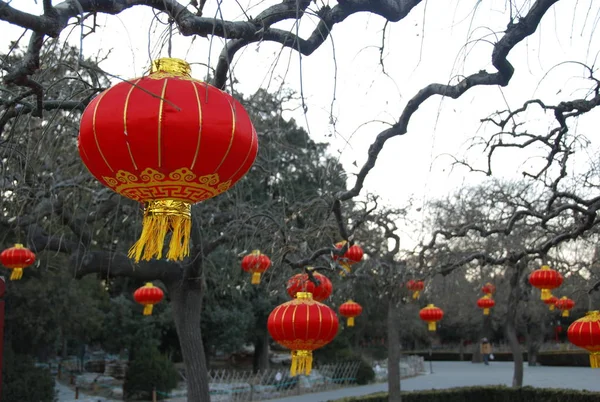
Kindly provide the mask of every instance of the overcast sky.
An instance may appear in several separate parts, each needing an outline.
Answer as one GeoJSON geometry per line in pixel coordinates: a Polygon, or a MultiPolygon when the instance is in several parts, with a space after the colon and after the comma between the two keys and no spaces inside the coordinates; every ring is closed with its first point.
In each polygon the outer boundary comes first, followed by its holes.
{"type": "MultiPolygon", "coordinates": [[[[422,87],[432,82],[447,83],[482,69],[494,72],[491,62],[492,44],[502,35],[511,14],[506,0],[477,1],[431,0],[418,5],[402,22],[387,25],[381,51],[385,21],[380,17],[367,14],[354,15],[335,27],[329,40],[310,56],[300,58],[297,53],[271,43],[252,44],[236,56],[232,72],[239,82],[236,89],[249,95],[261,87],[276,90],[282,85],[303,94],[308,108],[306,116],[300,109],[288,114],[310,131],[314,140],[331,143],[330,153],[339,157],[349,173],[356,172],[366,159],[368,147],[380,131],[399,117],[406,102],[422,87]],[[380,62],[382,57],[385,73],[380,62]]],[[[420,108],[411,121],[408,134],[388,141],[367,181],[365,190],[379,194],[391,206],[403,207],[411,196],[420,204],[428,198],[441,196],[466,183],[474,183],[483,178],[462,168],[451,170],[452,159],[445,154],[468,158],[474,163],[482,163],[481,149],[467,152],[475,136],[489,135],[493,128],[481,125],[480,120],[498,110],[518,107],[527,99],[538,98],[550,103],[584,96],[591,86],[583,77],[585,70],[568,60],[594,65],[600,49],[600,35],[594,32],[600,20],[600,0],[560,1],[544,18],[537,32],[511,52],[509,59],[517,70],[508,88],[488,87],[472,89],[458,100],[431,98],[420,108]]],[[[139,76],[147,69],[151,59],[167,56],[165,26],[157,23],[148,7],[135,7],[116,16],[98,16],[99,30],[85,39],[82,51],[87,56],[111,54],[100,66],[107,71],[125,78],[139,76]]],[[[205,77],[207,62],[214,68],[223,43],[220,39],[182,37],[174,33],[172,56],[185,59],[193,65],[194,77],[205,77]]],[[[494,163],[494,172],[503,177],[521,177],[521,172],[541,163],[540,152],[505,153],[494,163]]],[[[598,112],[580,120],[574,130],[592,140],[596,139],[598,112]]],[[[249,15],[255,15],[278,0],[239,0],[249,15]]],[[[238,2],[225,1],[221,11],[224,19],[245,19],[238,2]]],[[[551,122],[535,109],[528,115],[531,120],[530,127],[543,134],[551,122]]],[[[6,49],[8,40],[17,38],[23,30],[8,27],[3,23],[1,44],[6,49]]],[[[307,37],[316,25],[316,18],[306,16],[298,28],[301,36],[307,37]]],[[[41,2],[21,1],[10,4],[38,15],[41,11],[41,2]]],[[[79,29],[66,29],[62,37],[79,46],[79,29]]],[[[208,0],[204,16],[217,15],[217,0],[208,0]]],[[[532,0],[516,0],[518,10],[526,13],[532,0]]],[[[279,27],[297,30],[293,24],[286,22],[279,27]]],[[[588,151],[589,158],[593,157],[597,142],[588,151]]],[[[579,159],[580,167],[589,161],[579,159]]]]}

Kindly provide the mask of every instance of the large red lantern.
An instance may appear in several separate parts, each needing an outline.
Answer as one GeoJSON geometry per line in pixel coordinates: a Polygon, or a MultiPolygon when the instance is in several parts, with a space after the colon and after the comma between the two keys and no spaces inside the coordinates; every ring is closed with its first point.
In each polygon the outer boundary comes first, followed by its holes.
{"type": "Polygon", "coordinates": [[[243,258],[241,264],[243,270],[247,272],[252,273],[251,284],[259,284],[260,282],[261,274],[265,272],[271,265],[271,261],[269,257],[263,254],[259,250],[255,250],[243,258]]]}
{"type": "Polygon", "coordinates": [[[299,292],[294,299],[276,307],[269,316],[267,326],[269,333],[276,342],[292,351],[292,362],[290,371],[291,377],[300,374],[310,374],[312,367],[312,351],[324,346],[333,340],[337,334],[339,323],[335,312],[327,306],[312,299],[312,295],[307,292],[299,292]]]}
{"type": "Polygon", "coordinates": [[[36,257],[34,253],[21,244],[15,244],[13,247],[6,249],[0,253],[0,261],[4,266],[12,271],[11,273],[10,280],[20,280],[23,275],[23,269],[35,263],[36,257]]]}
{"type": "Polygon", "coordinates": [[[409,280],[406,284],[407,289],[408,289],[414,292],[413,293],[412,298],[416,300],[420,297],[420,293],[423,291],[425,286],[423,281],[417,280],[409,280]]]}
{"type": "Polygon", "coordinates": [[[159,287],[155,287],[152,283],[148,282],[143,286],[137,289],[134,293],[134,300],[138,303],[144,305],[143,315],[151,315],[153,310],[153,305],[157,304],[162,300],[164,295],[163,291],[159,287]]]}
{"type": "Polygon", "coordinates": [[[428,304],[426,307],[420,310],[419,315],[422,320],[428,323],[428,331],[436,331],[436,323],[442,319],[444,315],[443,310],[433,304],[428,304]]]}
{"type": "Polygon", "coordinates": [[[332,292],[332,282],[324,275],[316,272],[312,274],[315,280],[319,281],[319,285],[315,285],[315,283],[309,279],[309,275],[305,273],[298,274],[289,279],[287,283],[287,292],[291,298],[295,298],[297,293],[304,292],[312,293],[313,299],[319,302],[322,302],[330,296],[332,292]]]}
{"type": "Polygon", "coordinates": [[[489,296],[492,297],[496,290],[496,288],[494,284],[487,282],[482,288],[482,292],[487,295],[491,295],[489,296]]]}
{"type": "Polygon", "coordinates": [[[483,309],[483,315],[489,315],[490,313],[490,309],[495,306],[495,301],[491,298],[492,297],[488,294],[478,299],[477,304],[479,308],[483,309]]]}
{"type": "Polygon", "coordinates": [[[565,296],[561,297],[563,298],[558,299],[555,305],[557,309],[561,310],[562,312],[562,317],[569,317],[569,311],[575,306],[575,302],[571,299],[565,296]]]}
{"type": "MultiPolygon", "coordinates": [[[[346,252],[341,256],[334,254],[332,256],[333,260],[338,262],[343,269],[342,274],[350,273],[351,269],[351,266],[361,261],[364,255],[363,249],[356,243],[348,248],[346,252]]],[[[347,242],[345,240],[335,244],[335,248],[339,250],[342,249],[347,242]]]]}
{"type": "Polygon", "coordinates": [[[559,299],[555,296],[551,296],[551,297],[545,300],[544,301],[545,304],[549,306],[549,310],[552,311],[556,310],[555,309],[555,306],[559,299]]]}
{"type": "Polygon", "coordinates": [[[590,352],[590,366],[593,368],[600,368],[600,311],[590,311],[583,317],[575,321],[569,326],[567,335],[570,342],[577,346],[585,349],[590,352]]]}
{"type": "Polygon", "coordinates": [[[539,269],[530,274],[529,279],[530,284],[535,287],[541,290],[541,300],[546,300],[552,296],[551,291],[554,289],[559,287],[563,282],[563,278],[561,274],[555,270],[552,269],[548,266],[544,265],[539,269]]]}
{"type": "Polygon", "coordinates": [[[347,318],[347,327],[353,327],[355,323],[354,318],[358,316],[362,313],[362,307],[357,303],[351,300],[344,303],[339,307],[339,311],[340,315],[347,318]]]}
{"type": "Polygon", "coordinates": [[[226,191],[246,174],[256,158],[258,144],[257,135],[248,115],[240,103],[228,94],[214,87],[191,78],[189,65],[184,60],[165,58],[154,62],[149,75],[114,85],[92,100],[82,115],[78,145],[82,161],[97,180],[119,194],[144,204],[145,208],[142,232],[139,239],[129,251],[129,256],[136,261],[162,257],[165,237],[170,232],[169,250],[166,256],[168,260],[180,260],[189,255],[191,220],[191,205],[216,196],[226,191]]]}

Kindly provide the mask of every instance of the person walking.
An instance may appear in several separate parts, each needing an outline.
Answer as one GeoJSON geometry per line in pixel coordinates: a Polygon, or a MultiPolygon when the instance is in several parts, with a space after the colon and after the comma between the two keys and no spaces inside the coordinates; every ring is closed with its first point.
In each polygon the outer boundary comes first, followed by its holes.
{"type": "Polygon", "coordinates": [[[492,354],[492,347],[488,339],[487,338],[483,338],[481,342],[480,349],[485,365],[489,365],[490,358],[492,354]]]}

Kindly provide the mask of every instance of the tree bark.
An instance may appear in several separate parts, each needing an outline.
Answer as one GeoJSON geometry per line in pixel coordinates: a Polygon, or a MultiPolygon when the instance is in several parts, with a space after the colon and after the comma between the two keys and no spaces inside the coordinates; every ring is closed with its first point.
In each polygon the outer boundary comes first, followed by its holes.
{"type": "Polygon", "coordinates": [[[512,386],[515,387],[521,387],[523,383],[523,355],[518,340],[516,329],[516,320],[519,300],[521,295],[520,288],[520,280],[523,269],[521,263],[516,264],[512,264],[509,266],[510,278],[510,292],[508,300],[507,312],[505,326],[505,332],[513,356],[514,368],[512,386]]]}
{"type": "Polygon", "coordinates": [[[254,343],[253,369],[254,373],[261,371],[268,370],[269,366],[269,339],[267,331],[263,329],[267,327],[265,323],[265,327],[263,327],[255,338],[254,343]]]}
{"type": "Polygon", "coordinates": [[[188,280],[166,283],[170,296],[174,319],[179,339],[186,372],[188,394],[187,402],[206,402],[210,400],[208,377],[200,324],[203,292],[201,279],[188,279],[188,280]]]}
{"type": "Polygon", "coordinates": [[[397,303],[394,297],[391,295],[388,306],[387,326],[388,350],[388,402],[401,402],[401,395],[400,360],[400,340],[398,324],[398,310],[397,303]]]}

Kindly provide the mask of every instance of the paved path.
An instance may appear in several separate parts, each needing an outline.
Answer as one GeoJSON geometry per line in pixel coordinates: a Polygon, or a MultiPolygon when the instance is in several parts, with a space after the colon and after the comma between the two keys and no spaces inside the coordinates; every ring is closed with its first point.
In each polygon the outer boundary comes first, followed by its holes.
{"type": "Polygon", "coordinates": [[[57,397],[59,402],[112,402],[105,398],[86,395],[80,391],[79,395],[79,399],[75,399],[75,393],[72,389],[65,385],[64,385],[57,381],[55,381],[55,390],[57,393],[57,397]]]}
{"type": "MultiPolygon", "coordinates": [[[[451,388],[453,387],[487,385],[511,385],[512,381],[513,367],[513,362],[494,362],[488,366],[466,362],[433,362],[433,373],[402,380],[401,385],[402,390],[407,391],[451,388]]],[[[524,377],[524,385],[545,388],[561,388],[596,391],[600,391],[600,370],[582,367],[549,367],[543,366],[531,367],[525,366],[524,377]]],[[[339,390],[308,394],[292,397],[272,400],[268,402],[325,402],[347,397],[361,396],[383,391],[387,391],[387,383],[345,388],[339,390]]]]}

